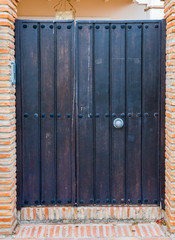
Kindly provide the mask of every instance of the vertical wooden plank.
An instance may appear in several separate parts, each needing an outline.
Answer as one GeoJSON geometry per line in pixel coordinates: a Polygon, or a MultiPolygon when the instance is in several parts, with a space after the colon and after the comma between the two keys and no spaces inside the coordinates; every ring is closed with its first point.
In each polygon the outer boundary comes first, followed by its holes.
{"type": "Polygon", "coordinates": [[[74,101],[74,78],[72,69],[73,67],[73,23],[58,23],[57,26],[57,202],[63,204],[72,204],[74,200],[74,193],[72,187],[72,183],[73,175],[76,174],[72,171],[73,163],[74,159],[72,153],[72,139],[74,120],[74,111],[73,107],[74,101]]]}
{"type": "Polygon", "coordinates": [[[78,140],[77,163],[78,171],[77,175],[78,193],[78,204],[90,204],[94,203],[93,186],[94,182],[93,175],[93,120],[92,116],[93,110],[92,95],[93,91],[92,87],[93,55],[92,49],[93,51],[93,28],[91,24],[77,24],[77,52],[78,56],[77,60],[77,64],[78,73],[77,78],[78,104],[78,127],[78,140]]]}
{"type": "Polygon", "coordinates": [[[22,184],[23,180],[22,175],[22,163],[23,159],[22,154],[23,145],[22,136],[22,111],[21,113],[22,107],[22,96],[21,85],[22,87],[21,80],[21,24],[22,22],[18,20],[16,20],[15,23],[15,56],[17,69],[16,70],[16,78],[17,76],[16,83],[16,125],[17,129],[16,133],[17,137],[17,181],[17,210],[20,210],[23,203],[22,196],[22,184]]]}
{"type": "Polygon", "coordinates": [[[109,146],[109,98],[110,100],[109,93],[109,24],[95,24],[94,55],[94,93],[96,116],[96,144],[95,155],[96,161],[95,165],[96,169],[95,189],[96,195],[96,204],[106,204],[110,202],[110,180],[109,182],[110,174],[110,169],[109,146]]]}
{"type": "Polygon", "coordinates": [[[55,178],[56,180],[55,144],[55,128],[54,123],[55,119],[52,114],[56,115],[55,114],[54,109],[55,104],[54,91],[54,27],[53,23],[41,23],[40,34],[40,38],[41,46],[40,44],[41,60],[41,204],[54,204],[56,195],[56,183],[55,178]]]}
{"type": "Polygon", "coordinates": [[[161,85],[160,104],[161,107],[160,112],[161,116],[160,123],[160,142],[159,146],[160,156],[160,198],[161,204],[163,209],[165,209],[165,90],[166,70],[166,21],[165,19],[161,21],[161,61],[160,65],[161,77],[161,85]]]}
{"type": "Polygon", "coordinates": [[[23,167],[23,195],[24,205],[34,205],[40,203],[40,146],[39,113],[39,74],[38,76],[39,68],[39,64],[38,62],[39,54],[38,50],[39,48],[38,23],[22,23],[22,48],[21,46],[22,53],[22,68],[23,102],[22,114],[23,120],[23,160],[24,158],[23,167]]]}
{"type": "MultiPolygon", "coordinates": [[[[125,122],[125,116],[122,114],[125,114],[125,46],[125,24],[112,24],[111,27],[111,86],[111,94],[112,124],[113,124],[114,119],[118,117],[123,119],[125,122]]],[[[112,197],[112,202],[119,204],[121,203],[121,199],[125,199],[125,128],[126,124],[122,129],[117,129],[112,126],[112,142],[111,152],[112,160],[111,167],[112,173],[111,171],[112,197]]]]}
{"type": "Polygon", "coordinates": [[[151,204],[159,202],[159,147],[159,136],[158,138],[159,130],[159,116],[155,116],[159,114],[159,103],[160,81],[160,27],[159,23],[154,23],[146,24],[145,22],[143,30],[143,94],[142,98],[143,104],[143,113],[145,113],[144,118],[142,132],[143,132],[142,139],[142,146],[143,152],[142,156],[143,160],[143,199],[144,203],[148,203],[151,204]]]}
{"type": "Polygon", "coordinates": [[[127,134],[126,153],[127,157],[126,164],[126,176],[127,198],[127,202],[131,204],[136,204],[140,202],[141,198],[141,117],[137,114],[141,113],[141,43],[142,29],[140,24],[127,24],[127,61],[126,65],[127,71],[127,85],[126,89],[127,97],[127,134]]]}

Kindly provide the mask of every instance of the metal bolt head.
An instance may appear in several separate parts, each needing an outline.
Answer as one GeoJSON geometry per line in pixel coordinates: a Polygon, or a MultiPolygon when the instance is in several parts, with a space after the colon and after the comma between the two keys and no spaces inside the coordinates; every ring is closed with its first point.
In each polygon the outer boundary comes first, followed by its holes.
{"type": "Polygon", "coordinates": [[[123,128],[124,124],[124,121],[120,118],[118,118],[113,121],[113,126],[118,129],[123,128]]]}
{"type": "Polygon", "coordinates": [[[138,113],[137,116],[140,117],[143,115],[140,113],[138,113]]]}
{"type": "Polygon", "coordinates": [[[158,113],[154,113],[154,117],[158,117],[158,113]]]}

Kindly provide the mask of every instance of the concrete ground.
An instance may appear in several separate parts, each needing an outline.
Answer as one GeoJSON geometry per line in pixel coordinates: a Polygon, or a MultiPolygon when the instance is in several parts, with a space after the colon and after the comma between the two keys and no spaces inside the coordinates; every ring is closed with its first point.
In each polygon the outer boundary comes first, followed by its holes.
{"type": "Polygon", "coordinates": [[[135,224],[127,223],[110,223],[106,224],[100,223],[102,224],[22,224],[17,227],[16,232],[13,236],[4,237],[0,239],[9,240],[13,239],[18,240],[40,239],[51,240],[58,239],[67,240],[71,240],[75,239],[80,240],[93,240],[97,239],[102,240],[108,239],[109,240],[113,240],[117,239],[122,240],[159,240],[157,239],[164,240],[175,240],[175,235],[174,237],[169,234],[166,227],[155,223],[133,223],[135,224]]]}

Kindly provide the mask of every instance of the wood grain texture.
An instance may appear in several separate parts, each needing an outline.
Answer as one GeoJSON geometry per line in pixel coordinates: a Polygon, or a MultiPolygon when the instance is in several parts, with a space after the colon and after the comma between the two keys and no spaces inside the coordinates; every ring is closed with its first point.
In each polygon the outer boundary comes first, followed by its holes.
{"type": "Polygon", "coordinates": [[[55,118],[51,117],[51,113],[55,115],[55,109],[56,101],[54,88],[55,84],[54,73],[54,62],[55,60],[54,55],[55,51],[54,40],[54,25],[50,23],[44,23],[45,28],[40,28],[40,45],[41,63],[40,61],[41,67],[41,106],[41,199],[42,203],[49,205],[55,203],[56,185],[56,172],[55,149],[55,134],[56,130],[55,123],[55,118]]]}
{"type": "Polygon", "coordinates": [[[79,204],[85,204],[94,203],[94,174],[93,144],[93,120],[92,116],[93,112],[93,28],[90,28],[91,25],[87,24],[83,24],[83,27],[81,24],[77,26],[77,57],[78,71],[77,80],[78,94],[77,98],[78,102],[77,110],[78,108],[77,119],[78,140],[77,157],[77,183],[78,189],[77,196],[77,200],[79,204]],[[78,117],[82,114],[82,118],[78,117]]]}
{"type": "Polygon", "coordinates": [[[162,181],[164,177],[164,153],[162,149],[164,136],[161,127],[164,122],[164,100],[159,96],[164,96],[164,81],[165,75],[160,66],[164,64],[165,58],[160,59],[160,55],[164,48],[161,38],[165,38],[160,21],[142,22],[133,21],[113,22],[79,21],[75,24],[71,21],[54,22],[48,21],[28,21],[18,20],[17,31],[17,61],[21,63],[17,70],[17,102],[21,107],[17,109],[18,142],[22,143],[17,152],[20,184],[18,186],[18,206],[43,205],[84,205],[95,204],[99,205],[110,204],[159,204],[164,195],[164,185],[162,181]],[[114,118],[122,118],[124,122],[123,128],[117,130],[113,125],[114,118]]]}
{"type": "Polygon", "coordinates": [[[159,201],[159,119],[160,115],[159,111],[160,75],[160,25],[152,23],[148,25],[144,23],[143,32],[143,92],[142,99],[143,108],[143,112],[149,113],[149,117],[144,118],[143,122],[142,135],[142,146],[143,150],[142,154],[143,160],[143,164],[142,168],[143,174],[143,200],[147,200],[151,204],[159,201]],[[159,114],[159,116],[155,116],[155,113],[159,114]]]}
{"type": "Polygon", "coordinates": [[[23,24],[21,29],[22,33],[22,45],[21,49],[22,59],[22,87],[23,101],[22,106],[23,128],[23,204],[35,205],[36,203],[40,203],[40,125],[39,116],[35,118],[35,114],[38,114],[40,109],[39,102],[39,73],[40,69],[38,57],[39,52],[39,48],[38,44],[39,40],[39,33],[38,28],[34,29],[32,23],[27,24],[23,24]],[[27,113],[29,117],[23,117],[27,113]]]}
{"type": "Polygon", "coordinates": [[[126,72],[127,76],[126,77],[126,102],[127,110],[126,108],[127,119],[126,142],[126,183],[127,193],[126,200],[129,203],[137,203],[141,198],[141,119],[138,115],[138,113],[141,113],[141,52],[142,51],[141,44],[141,40],[142,32],[141,28],[138,28],[138,24],[127,24],[127,37],[126,72]],[[128,115],[131,114],[131,117],[128,115]]]}

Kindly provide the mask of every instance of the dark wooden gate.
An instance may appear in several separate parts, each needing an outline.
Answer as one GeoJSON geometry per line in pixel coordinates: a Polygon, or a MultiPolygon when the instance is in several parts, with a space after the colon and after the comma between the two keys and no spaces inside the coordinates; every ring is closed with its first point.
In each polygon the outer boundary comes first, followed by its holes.
{"type": "MultiPolygon", "coordinates": [[[[77,81],[78,103],[77,108],[78,115],[77,134],[77,161],[78,204],[120,204],[124,203],[131,204],[158,204],[160,201],[160,165],[161,107],[161,75],[164,82],[164,74],[161,70],[161,57],[163,57],[161,49],[162,31],[162,26],[160,22],[148,22],[142,23],[138,22],[99,23],[78,22],[77,43],[77,64],[78,66],[77,81]],[[124,127],[120,129],[116,129],[113,125],[113,121],[117,118],[124,120],[124,127]]],[[[162,125],[162,134],[164,130],[164,125],[162,125]]],[[[163,91],[162,100],[164,99],[164,93],[163,91]]]]}
{"type": "Polygon", "coordinates": [[[17,88],[19,94],[17,98],[18,116],[18,171],[18,188],[21,193],[19,199],[22,206],[44,204],[42,205],[59,204],[75,204],[75,198],[74,155],[74,142],[75,137],[74,132],[74,70],[73,47],[74,26],[73,22],[65,22],[59,23],[45,22],[17,21],[17,67],[18,71],[17,88]]]}
{"type": "Polygon", "coordinates": [[[165,27],[162,21],[140,22],[76,22],[47,22],[25,21],[19,20],[16,25],[17,77],[17,114],[18,196],[18,208],[29,205],[76,204],[82,205],[95,204],[159,204],[164,198],[164,93],[165,67],[165,27]],[[118,119],[125,124],[122,128],[114,128],[114,119],[118,119]],[[77,27],[74,35],[74,25],[77,27]]]}

